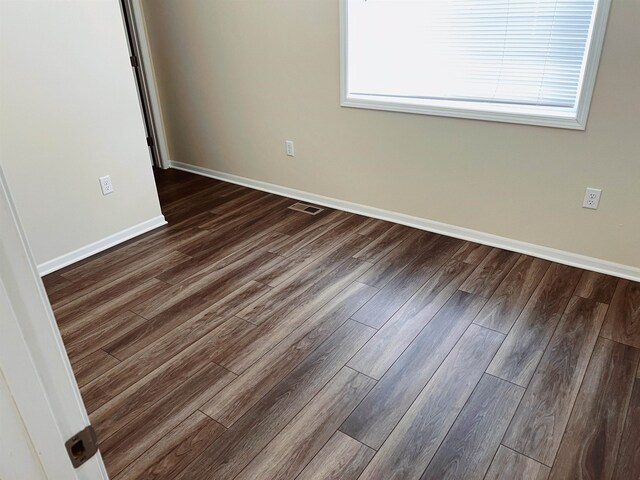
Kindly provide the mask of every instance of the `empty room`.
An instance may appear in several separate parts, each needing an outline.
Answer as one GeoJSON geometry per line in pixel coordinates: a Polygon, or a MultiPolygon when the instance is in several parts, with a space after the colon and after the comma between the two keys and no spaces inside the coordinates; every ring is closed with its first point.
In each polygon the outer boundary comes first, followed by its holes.
{"type": "Polygon", "coordinates": [[[0,0],[0,479],[5,480],[601,480],[640,480],[640,2],[636,0],[0,0]]]}

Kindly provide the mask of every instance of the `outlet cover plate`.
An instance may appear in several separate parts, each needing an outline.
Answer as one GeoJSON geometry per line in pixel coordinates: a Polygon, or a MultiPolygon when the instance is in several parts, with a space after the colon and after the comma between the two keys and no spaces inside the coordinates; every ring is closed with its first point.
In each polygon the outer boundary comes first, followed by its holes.
{"type": "Polygon", "coordinates": [[[107,195],[113,192],[114,190],[113,185],[111,179],[109,175],[105,176],[103,176],[99,178],[101,188],[103,195],[107,195]]]}
{"type": "Polygon", "coordinates": [[[285,141],[286,153],[287,155],[292,157],[295,156],[294,145],[293,141],[289,140],[287,140],[285,141]]]}
{"type": "Polygon", "coordinates": [[[590,209],[596,209],[598,208],[602,190],[600,189],[588,187],[586,190],[583,202],[583,207],[590,209]]]}

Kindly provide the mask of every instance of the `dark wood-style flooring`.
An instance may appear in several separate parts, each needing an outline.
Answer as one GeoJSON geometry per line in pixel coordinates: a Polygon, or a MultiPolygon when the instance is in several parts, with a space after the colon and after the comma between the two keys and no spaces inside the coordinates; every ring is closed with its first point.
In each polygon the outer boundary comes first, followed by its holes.
{"type": "Polygon", "coordinates": [[[115,479],[341,479],[622,479],[640,479],[640,284],[547,261],[331,209],[314,216],[288,209],[293,200],[174,170],[156,172],[161,203],[169,225],[55,273],[44,280],[110,476],[115,479]]]}

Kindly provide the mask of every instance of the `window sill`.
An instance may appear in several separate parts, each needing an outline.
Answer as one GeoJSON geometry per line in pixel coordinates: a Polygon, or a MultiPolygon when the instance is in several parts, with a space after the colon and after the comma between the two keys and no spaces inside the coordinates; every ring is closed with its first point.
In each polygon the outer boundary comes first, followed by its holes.
{"type": "Polygon", "coordinates": [[[535,113],[520,107],[507,106],[493,106],[483,105],[482,109],[477,108],[477,104],[470,102],[443,102],[439,105],[429,104],[426,100],[423,104],[398,101],[392,97],[384,97],[374,100],[365,96],[352,95],[346,96],[341,97],[341,106],[346,107],[388,111],[479,120],[540,126],[578,130],[585,130],[587,120],[578,112],[570,112],[548,109],[535,113]],[[515,112],[516,108],[521,111],[515,112]]]}

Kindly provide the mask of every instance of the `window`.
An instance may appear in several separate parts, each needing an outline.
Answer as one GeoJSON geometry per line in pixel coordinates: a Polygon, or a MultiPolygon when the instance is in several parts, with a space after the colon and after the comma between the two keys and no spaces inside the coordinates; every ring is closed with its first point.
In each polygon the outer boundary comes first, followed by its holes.
{"type": "Polygon", "coordinates": [[[580,129],[584,129],[604,35],[610,0],[341,0],[342,39],[341,104],[345,106],[580,129]]]}

